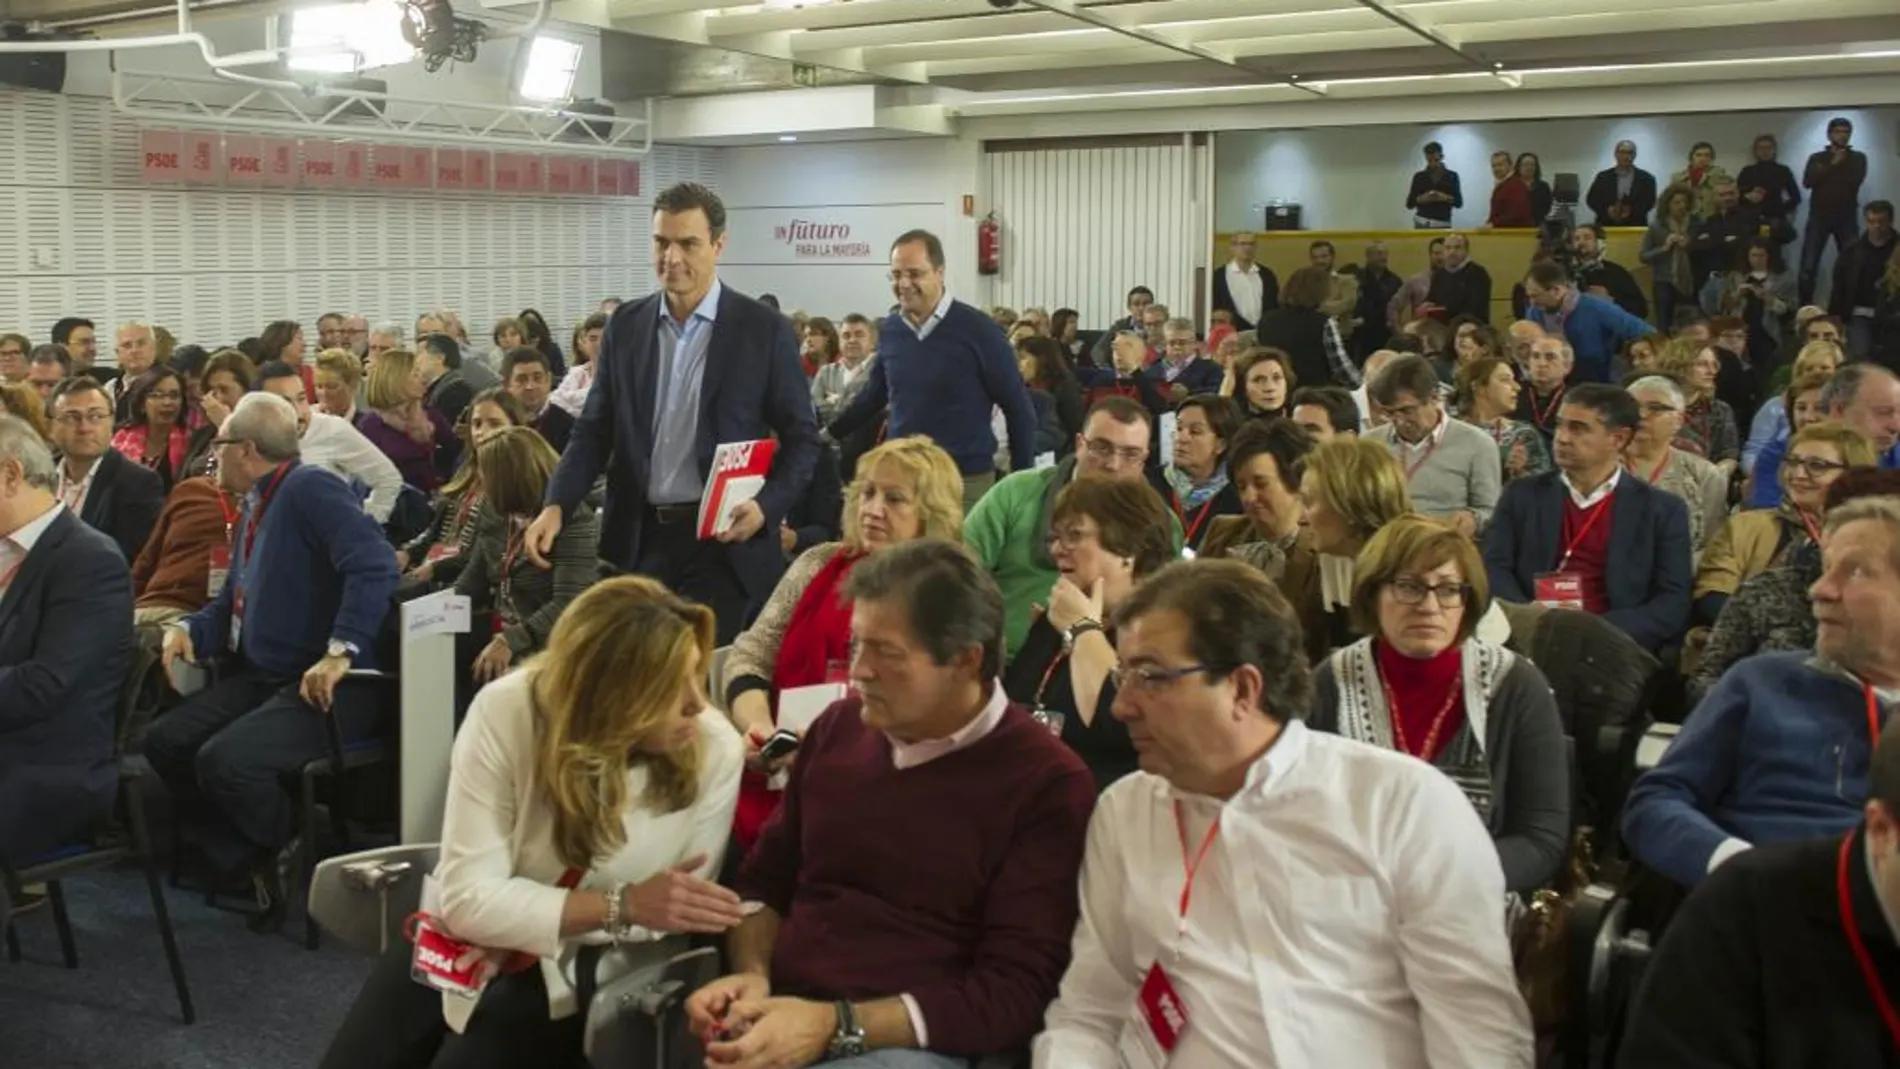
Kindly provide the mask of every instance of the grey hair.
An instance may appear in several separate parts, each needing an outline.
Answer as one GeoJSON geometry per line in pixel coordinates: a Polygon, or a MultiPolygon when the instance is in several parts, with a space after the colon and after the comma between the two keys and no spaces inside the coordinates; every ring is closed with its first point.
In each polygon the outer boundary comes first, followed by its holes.
{"type": "Polygon", "coordinates": [[[1171,315],[1167,306],[1159,302],[1151,302],[1149,306],[1144,310],[1144,318],[1148,312],[1158,312],[1165,319],[1171,315]]]}
{"type": "Polygon", "coordinates": [[[923,537],[872,554],[850,570],[843,596],[855,602],[889,601],[902,609],[917,640],[938,665],[946,665],[975,646],[983,651],[979,675],[986,684],[1001,672],[1003,656],[1004,607],[1000,591],[989,570],[976,561],[962,543],[923,537]]]}
{"type": "Polygon", "coordinates": [[[1190,335],[1196,335],[1197,331],[1193,321],[1184,317],[1172,317],[1165,321],[1162,329],[1166,332],[1186,333],[1190,335]]]}
{"type": "Polygon", "coordinates": [[[1875,495],[1855,498],[1827,511],[1824,524],[1825,533],[1831,535],[1846,524],[1859,521],[1872,520],[1884,523],[1895,536],[1896,546],[1900,546],[1900,498],[1892,495],[1875,495]]]}
{"type": "Polygon", "coordinates": [[[1848,363],[1841,366],[1822,389],[1820,403],[1825,412],[1843,411],[1856,400],[1863,386],[1869,378],[1884,377],[1891,379],[1895,377],[1892,372],[1881,366],[1867,363],[1848,363]]]}
{"type": "Polygon", "coordinates": [[[271,392],[254,391],[241,398],[223,427],[222,437],[228,440],[251,442],[263,459],[280,462],[296,459],[300,454],[299,428],[296,409],[287,401],[271,392]]]}
{"type": "Polygon", "coordinates": [[[9,460],[17,461],[22,467],[27,484],[49,491],[55,490],[57,486],[56,467],[50,448],[33,427],[22,419],[11,415],[0,415],[0,463],[9,460]]]}
{"type": "Polygon", "coordinates": [[[1637,146],[1633,140],[1624,139],[1617,142],[1613,151],[1619,151],[1626,148],[1633,154],[1637,152],[1637,146]]]}
{"type": "Polygon", "coordinates": [[[1575,362],[1575,352],[1573,347],[1566,338],[1559,335],[1547,334],[1543,337],[1530,339],[1530,344],[1533,348],[1538,344],[1548,341],[1557,343],[1566,360],[1575,362]]]}
{"type": "Polygon", "coordinates": [[[371,334],[389,337],[399,344],[406,340],[406,328],[400,324],[393,322],[384,322],[376,325],[370,330],[371,334]]]}
{"type": "Polygon", "coordinates": [[[140,332],[148,336],[156,343],[156,332],[152,324],[136,321],[129,321],[120,324],[117,329],[118,334],[130,331],[140,332]]]}
{"type": "Polygon", "coordinates": [[[1627,388],[1632,394],[1642,390],[1655,390],[1666,394],[1673,406],[1680,410],[1686,407],[1687,400],[1681,387],[1675,380],[1666,375],[1650,374],[1637,379],[1629,384],[1627,388]]]}

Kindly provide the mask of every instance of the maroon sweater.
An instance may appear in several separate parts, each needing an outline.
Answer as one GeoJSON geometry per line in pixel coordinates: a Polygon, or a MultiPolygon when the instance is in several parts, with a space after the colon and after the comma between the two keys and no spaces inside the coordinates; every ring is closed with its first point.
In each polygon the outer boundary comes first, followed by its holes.
{"type": "Polygon", "coordinates": [[[893,766],[891,742],[864,722],[855,696],[833,705],[806,733],[782,805],[765,826],[735,885],[741,896],[769,904],[783,919],[772,954],[771,977],[774,994],[812,998],[865,1000],[909,994],[918,1002],[931,1051],[968,1058],[1020,1049],[1037,1033],[1066,966],[1078,913],[1078,875],[1096,792],[1092,776],[1078,756],[1013,703],[993,732],[968,747],[900,772],[893,766]]]}

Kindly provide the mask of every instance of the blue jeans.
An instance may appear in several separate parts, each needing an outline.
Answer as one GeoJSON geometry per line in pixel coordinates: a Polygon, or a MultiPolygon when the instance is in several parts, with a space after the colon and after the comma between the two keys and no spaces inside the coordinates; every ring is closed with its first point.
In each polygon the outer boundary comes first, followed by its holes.
{"type": "Polygon", "coordinates": [[[967,1060],[919,1050],[892,1049],[872,1052],[853,1058],[823,1063],[829,1069],[969,1069],[970,1064],[967,1060]]]}
{"type": "Polygon", "coordinates": [[[1817,218],[1811,213],[1805,225],[1801,247],[1798,279],[1799,301],[1801,305],[1812,305],[1818,279],[1819,265],[1829,239],[1833,240],[1837,256],[1859,237],[1858,219],[1853,215],[1831,218],[1817,218]]]}

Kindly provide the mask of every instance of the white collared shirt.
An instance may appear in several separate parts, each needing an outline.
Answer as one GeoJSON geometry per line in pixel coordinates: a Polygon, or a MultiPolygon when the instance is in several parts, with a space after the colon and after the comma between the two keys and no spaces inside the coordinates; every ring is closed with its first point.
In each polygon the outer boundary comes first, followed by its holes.
{"type": "Polygon", "coordinates": [[[946,290],[933,312],[922,324],[913,324],[900,313],[899,317],[915,334],[920,341],[926,339],[947,314],[953,304],[953,298],[946,290]]]}
{"type": "Polygon", "coordinates": [[[1423,455],[1428,453],[1442,443],[1450,419],[1441,411],[1439,419],[1433,430],[1417,443],[1406,442],[1397,432],[1396,425],[1392,425],[1392,440],[1399,450],[1399,459],[1408,469],[1415,463],[1422,462],[1423,455]]]}
{"type": "Polygon", "coordinates": [[[1263,311],[1264,283],[1258,264],[1246,270],[1230,260],[1225,269],[1228,289],[1233,301],[1236,314],[1250,323],[1258,323],[1263,311]]]}
{"type": "Polygon", "coordinates": [[[83,477],[76,483],[69,479],[67,473],[67,464],[63,458],[57,466],[57,495],[62,503],[67,505],[76,517],[80,516],[89,497],[93,482],[103,459],[103,455],[94,458],[83,477]]]}
{"type": "Polygon", "coordinates": [[[1244,788],[1228,801],[1183,793],[1158,776],[1141,772],[1122,779],[1102,794],[1090,825],[1073,959],[1033,1048],[1035,1069],[1118,1069],[1124,1029],[1134,1028],[1136,994],[1152,965],[1160,959],[1186,1011],[1188,1026],[1167,1064],[1175,1069],[1292,1069],[1375,1066],[1386,1069],[1528,1069],[1534,1059],[1532,1026],[1514,977],[1505,924],[1505,884],[1494,844],[1468,801],[1450,779],[1415,758],[1309,730],[1295,719],[1251,770],[1244,788]],[[1184,937],[1178,934],[1186,866],[1174,809],[1179,801],[1189,847],[1196,850],[1216,817],[1221,827],[1195,878],[1184,937]]]}
{"type": "Polygon", "coordinates": [[[1580,509],[1588,509],[1610,496],[1614,491],[1621,477],[1622,469],[1620,465],[1612,471],[1608,479],[1588,495],[1582,494],[1571,480],[1568,474],[1560,471],[1560,475],[1573,503],[1580,509]]]}
{"type": "Polygon", "coordinates": [[[0,537],[0,596],[4,595],[37,542],[58,517],[63,506],[56,500],[53,505],[37,517],[23,524],[8,536],[0,537]]]}
{"type": "Polygon", "coordinates": [[[364,510],[379,523],[386,523],[395,506],[403,486],[400,472],[386,454],[344,418],[313,410],[300,440],[301,459],[305,464],[324,469],[346,480],[360,480],[370,491],[364,510]]]}

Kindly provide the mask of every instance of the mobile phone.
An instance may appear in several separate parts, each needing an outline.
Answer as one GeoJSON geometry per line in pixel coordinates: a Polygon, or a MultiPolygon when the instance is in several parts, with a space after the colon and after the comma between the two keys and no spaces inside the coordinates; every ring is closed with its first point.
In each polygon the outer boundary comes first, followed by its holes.
{"type": "Polygon", "coordinates": [[[801,743],[799,733],[786,729],[778,729],[760,746],[760,759],[767,762],[776,761],[795,752],[801,743]]]}

